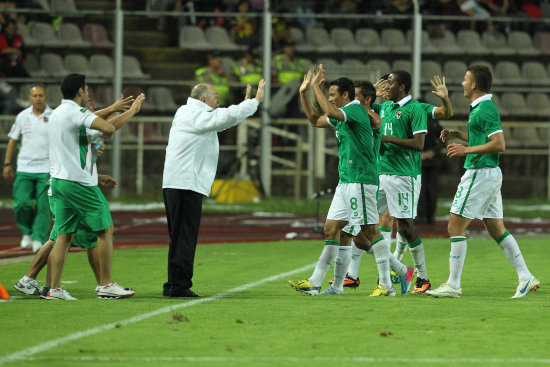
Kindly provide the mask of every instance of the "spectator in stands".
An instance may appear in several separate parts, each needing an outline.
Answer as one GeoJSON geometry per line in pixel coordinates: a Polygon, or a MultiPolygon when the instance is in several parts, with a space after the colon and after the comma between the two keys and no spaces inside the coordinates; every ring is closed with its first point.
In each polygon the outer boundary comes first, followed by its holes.
{"type": "MultiPolygon", "coordinates": [[[[258,46],[259,41],[257,29],[256,18],[245,16],[247,15],[240,15],[242,16],[237,16],[233,22],[232,28],[232,32],[235,43],[242,45],[253,46],[258,46]]],[[[249,0],[243,0],[238,3],[237,8],[237,13],[251,13],[251,6],[249,0]]]]}
{"type": "Polygon", "coordinates": [[[218,97],[222,106],[227,105],[230,89],[227,83],[234,81],[233,77],[225,72],[222,67],[221,60],[218,53],[212,53],[208,55],[208,64],[205,66],[200,68],[195,71],[196,80],[201,83],[207,83],[212,85],[218,92],[218,97]]]}
{"type": "MultiPolygon", "coordinates": [[[[18,19],[18,14],[15,12],[0,12],[0,25],[3,32],[5,26],[9,20],[17,21],[18,19]]],[[[16,7],[16,3],[12,1],[0,1],[0,9],[15,9],[16,7]]]]}
{"type": "Polygon", "coordinates": [[[6,23],[2,33],[0,33],[0,73],[6,77],[28,77],[29,75],[23,66],[24,58],[24,48],[23,39],[17,32],[17,25],[12,19],[6,23]]]}
{"type": "Polygon", "coordinates": [[[295,80],[301,81],[302,78],[305,72],[305,63],[303,59],[295,56],[295,44],[293,40],[288,40],[282,44],[282,53],[275,56],[272,63],[272,71],[274,82],[285,84],[295,80]]]}
{"type": "Polygon", "coordinates": [[[249,48],[246,52],[243,58],[239,60],[234,62],[232,66],[233,72],[235,76],[241,83],[248,84],[257,85],[262,78],[262,63],[259,58],[258,49],[256,48],[249,48]]]}
{"type": "Polygon", "coordinates": [[[509,0],[478,0],[478,2],[484,6],[484,7],[490,11],[492,16],[506,16],[508,11],[510,10],[510,4],[509,0]]]}

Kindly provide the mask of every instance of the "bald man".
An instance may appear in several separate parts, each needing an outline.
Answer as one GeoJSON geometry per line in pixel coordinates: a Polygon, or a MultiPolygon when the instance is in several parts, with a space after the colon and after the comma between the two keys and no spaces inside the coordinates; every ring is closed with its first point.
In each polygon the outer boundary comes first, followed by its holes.
{"type": "Polygon", "coordinates": [[[48,237],[50,226],[50,216],[47,192],[49,185],[49,171],[50,167],[49,152],[48,123],[52,110],[46,103],[46,92],[44,87],[36,85],[30,89],[29,98],[31,106],[19,113],[8,135],[9,139],[4,162],[3,175],[5,180],[11,180],[15,177],[13,188],[14,207],[16,222],[23,235],[20,245],[23,248],[32,248],[35,253],[39,250],[48,237]],[[13,167],[19,141],[21,145],[17,159],[17,170],[13,167]]]}
{"type": "Polygon", "coordinates": [[[168,258],[168,279],[163,288],[163,295],[169,297],[198,297],[191,291],[194,259],[202,210],[202,197],[209,196],[216,172],[219,153],[219,145],[217,133],[237,125],[255,113],[264,96],[265,83],[263,79],[259,81],[255,98],[250,98],[251,84],[247,86],[245,100],[239,104],[224,108],[219,108],[218,92],[212,85],[205,83],[198,84],[192,90],[186,105],[181,106],[176,113],[170,130],[163,175],[163,193],[170,239],[168,258]]]}

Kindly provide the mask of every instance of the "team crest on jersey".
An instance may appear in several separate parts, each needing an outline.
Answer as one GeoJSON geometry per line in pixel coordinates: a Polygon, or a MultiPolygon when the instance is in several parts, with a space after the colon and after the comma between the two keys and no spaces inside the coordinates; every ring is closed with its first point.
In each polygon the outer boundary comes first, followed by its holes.
{"type": "Polygon", "coordinates": [[[80,112],[85,113],[87,111],[86,108],[82,108],[81,110],[80,108],[80,112]]]}
{"type": "Polygon", "coordinates": [[[396,114],[396,119],[400,119],[401,116],[403,111],[402,110],[398,110],[396,114]]]}
{"type": "Polygon", "coordinates": [[[49,120],[50,119],[46,116],[44,116],[43,120],[46,124],[49,120]]]}

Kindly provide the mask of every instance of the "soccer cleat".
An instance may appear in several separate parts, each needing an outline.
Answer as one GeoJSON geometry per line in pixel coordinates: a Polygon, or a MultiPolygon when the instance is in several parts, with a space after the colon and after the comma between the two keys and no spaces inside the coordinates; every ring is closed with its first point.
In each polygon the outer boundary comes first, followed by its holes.
{"type": "MultiPolygon", "coordinates": [[[[95,291],[94,289],[94,293],[97,297],[100,287],[102,286],[97,285],[99,286],[96,286],[95,291]]],[[[129,291],[133,291],[133,289],[131,288],[124,288],[124,290],[129,291]]]]}
{"type": "Polygon", "coordinates": [[[417,294],[424,293],[428,290],[431,289],[431,284],[428,279],[417,278],[416,283],[414,289],[411,293],[413,294],[417,294]]]}
{"type": "Polygon", "coordinates": [[[114,299],[127,298],[131,297],[136,293],[132,290],[127,288],[122,287],[116,283],[110,283],[104,286],[99,286],[99,289],[97,289],[97,294],[98,298],[109,299],[114,299]]]}
{"type": "Polygon", "coordinates": [[[407,267],[407,273],[403,276],[400,277],[401,291],[401,295],[403,295],[407,293],[409,288],[412,281],[413,274],[415,269],[412,267],[407,267]]]}
{"type": "Polygon", "coordinates": [[[458,298],[462,296],[462,290],[461,288],[457,289],[452,288],[448,283],[442,283],[437,289],[431,290],[427,290],[426,293],[427,294],[436,298],[458,298]]]}
{"type": "Polygon", "coordinates": [[[390,275],[392,284],[400,284],[401,282],[401,277],[397,275],[397,273],[393,270],[391,270],[390,275]]]}
{"type": "Polygon", "coordinates": [[[342,290],[340,291],[336,289],[331,286],[332,287],[330,287],[319,293],[319,295],[340,295],[344,294],[344,291],[342,290]]]}
{"type": "Polygon", "coordinates": [[[23,235],[23,236],[20,243],[20,247],[24,249],[31,248],[32,246],[32,236],[30,235],[23,235]]]}
{"type": "Polygon", "coordinates": [[[308,279],[304,279],[304,280],[297,281],[291,280],[288,281],[290,285],[291,286],[298,291],[311,295],[318,295],[321,287],[319,286],[314,286],[308,279]]]}
{"type": "Polygon", "coordinates": [[[42,287],[41,294],[40,293],[40,298],[45,299],[46,299],[47,295],[50,290],[50,286],[44,285],[46,286],[42,287]]]}
{"type": "Polygon", "coordinates": [[[537,278],[535,278],[532,274],[531,277],[525,281],[519,283],[516,291],[515,295],[510,298],[522,298],[527,296],[530,292],[531,291],[536,291],[539,287],[540,283],[537,278]]]}
{"type": "Polygon", "coordinates": [[[62,288],[58,288],[56,289],[50,289],[47,294],[45,298],[45,299],[50,300],[69,300],[73,301],[78,299],[73,297],[67,291],[62,288]]]}
{"type": "MultiPolygon", "coordinates": [[[[345,287],[355,289],[359,287],[360,283],[359,277],[356,278],[356,279],[352,277],[348,274],[346,274],[346,276],[344,280],[343,287],[345,287]]],[[[331,285],[333,284],[334,280],[330,280],[329,283],[331,285]]]]}
{"type": "Polygon", "coordinates": [[[40,295],[40,289],[39,289],[37,281],[33,279],[27,282],[24,282],[22,277],[15,285],[14,288],[27,295],[31,295],[35,296],[40,295]]]}
{"type": "Polygon", "coordinates": [[[35,253],[39,251],[43,244],[42,242],[37,240],[33,240],[32,243],[32,249],[35,253]]]}
{"type": "Polygon", "coordinates": [[[381,284],[378,284],[378,285],[375,289],[370,295],[371,296],[395,296],[396,293],[395,292],[394,288],[392,287],[389,289],[384,288],[381,284]]]}

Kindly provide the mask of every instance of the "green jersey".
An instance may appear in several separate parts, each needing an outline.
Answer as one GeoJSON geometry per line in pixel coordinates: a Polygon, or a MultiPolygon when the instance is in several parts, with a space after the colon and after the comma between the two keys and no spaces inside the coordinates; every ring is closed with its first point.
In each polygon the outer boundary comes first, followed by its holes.
{"type": "Polygon", "coordinates": [[[360,183],[378,185],[378,176],[373,135],[369,117],[367,111],[360,105],[359,101],[354,100],[340,109],[344,112],[344,121],[329,118],[328,121],[335,129],[339,156],[339,165],[338,167],[340,183],[360,183]]]}
{"type": "MultiPolygon", "coordinates": [[[[427,124],[426,111],[422,105],[409,96],[396,103],[392,101],[387,101],[381,105],[373,104],[373,109],[380,114],[382,121],[382,132],[384,135],[391,136],[401,139],[412,139],[414,134],[423,133],[427,133],[427,124]]],[[[384,174],[417,177],[421,172],[421,162],[420,151],[416,151],[401,147],[395,144],[386,142],[382,144],[380,151],[380,162],[379,173],[384,174]]]]}
{"type": "Polygon", "coordinates": [[[430,104],[424,103],[420,103],[421,108],[422,107],[426,114],[427,118],[431,118],[434,119],[434,111],[436,107],[436,106],[430,104]]]}
{"type": "MultiPolygon", "coordinates": [[[[490,141],[489,137],[496,133],[503,132],[500,122],[500,117],[497,106],[491,99],[493,94],[486,94],[475,101],[471,104],[468,122],[468,142],[469,146],[477,146],[482,145],[490,141]]],[[[499,164],[499,152],[484,154],[468,154],[464,164],[464,168],[469,169],[488,167],[497,167],[499,164]]]]}

